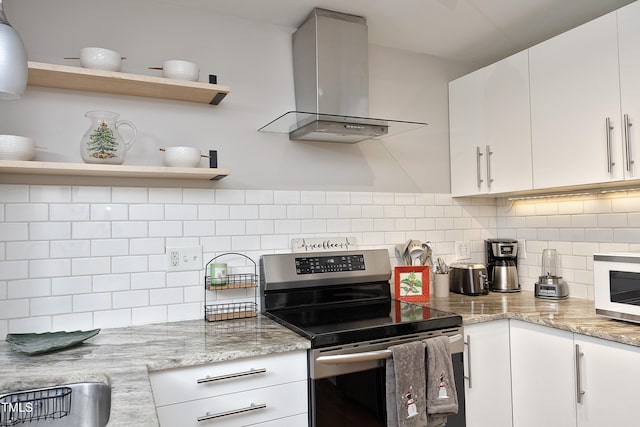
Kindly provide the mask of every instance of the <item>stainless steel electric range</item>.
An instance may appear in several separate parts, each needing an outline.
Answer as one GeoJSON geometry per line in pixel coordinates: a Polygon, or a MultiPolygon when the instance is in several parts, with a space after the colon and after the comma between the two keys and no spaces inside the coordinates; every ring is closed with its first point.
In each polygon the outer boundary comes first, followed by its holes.
{"type": "Polygon", "coordinates": [[[462,319],[459,315],[392,299],[390,282],[391,272],[389,253],[385,250],[357,250],[334,252],[274,254],[261,256],[260,283],[261,307],[264,314],[310,340],[311,348],[308,353],[310,427],[337,427],[358,425],[375,426],[386,426],[385,385],[385,361],[390,355],[389,346],[445,335],[449,336],[460,409],[458,415],[449,417],[447,427],[464,427],[464,393],[462,355],[462,319]]]}

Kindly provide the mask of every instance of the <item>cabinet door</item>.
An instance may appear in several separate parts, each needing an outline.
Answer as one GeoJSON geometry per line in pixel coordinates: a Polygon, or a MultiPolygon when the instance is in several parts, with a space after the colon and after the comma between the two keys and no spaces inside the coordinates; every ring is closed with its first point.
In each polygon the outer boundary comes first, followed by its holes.
{"type": "Polygon", "coordinates": [[[583,393],[577,407],[578,427],[623,427],[638,425],[638,414],[635,405],[638,387],[640,383],[640,348],[579,335],[574,336],[576,348],[582,354],[579,358],[580,388],[583,393]]]}
{"type": "Polygon", "coordinates": [[[510,321],[510,327],[513,423],[514,427],[576,427],[576,393],[573,333],[517,321],[510,321]]]}
{"type": "Polygon", "coordinates": [[[524,51],[451,82],[449,86],[450,116],[450,149],[452,194],[457,195],[468,195],[532,189],[532,177],[529,90],[528,63],[528,52],[524,51]]]}
{"type": "Polygon", "coordinates": [[[533,167],[533,184],[535,189],[571,185],[603,182],[623,179],[623,167],[620,116],[619,72],[618,63],[616,13],[613,12],[546,41],[529,49],[533,167]],[[613,129],[606,128],[608,122],[613,129]]]}
{"type": "Polygon", "coordinates": [[[465,400],[466,422],[467,427],[510,427],[512,423],[511,398],[511,374],[509,340],[509,320],[502,320],[464,326],[465,340],[465,400]]]}
{"type": "Polygon", "coordinates": [[[640,2],[635,2],[617,11],[619,39],[619,55],[621,98],[623,118],[621,125],[623,130],[623,148],[625,179],[638,179],[640,175],[640,52],[638,48],[640,41],[640,2]]]}

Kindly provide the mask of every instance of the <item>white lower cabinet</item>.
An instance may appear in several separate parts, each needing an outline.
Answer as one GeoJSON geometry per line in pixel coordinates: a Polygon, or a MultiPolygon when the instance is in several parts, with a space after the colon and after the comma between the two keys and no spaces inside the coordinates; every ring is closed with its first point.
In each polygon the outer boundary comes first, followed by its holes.
{"type": "Polygon", "coordinates": [[[513,427],[541,426],[550,427],[623,427],[638,425],[638,415],[635,403],[640,376],[640,348],[550,328],[512,320],[510,329],[511,349],[513,427]]]}
{"type": "Polygon", "coordinates": [[[508,427],[512,425],[510,357],[509,336],[509,319],[464,326],[465,342],[465,402],[466,423],[467,427],[508,427]]]}
{"type": "Polygon", "coordinates": [[[578,427],[625,427],[639,424],[636,404],[638,389],[640,382],[640,348],[579,335],[575,335],[574,340],[578,357],[576,359],[579,378],[580,400],[577,406],[578,427]]]}
{"type": "Polygon", "coordinates": [[[511,349],[513,427],[576,427],[576,393],[574,360],[573,333],[518,321],[511,321],[510,329],[511,349]]]}
{"type": "Polygon", "coordinates": [[[161,427],[205,426],[209,425],[222,426],[232,426],[249,425],[299,427],[308,426],[307,371],[307,361],[306,350],[260,357],[213,363],[206,365],[151,372],[150,379],[161,427]]]}

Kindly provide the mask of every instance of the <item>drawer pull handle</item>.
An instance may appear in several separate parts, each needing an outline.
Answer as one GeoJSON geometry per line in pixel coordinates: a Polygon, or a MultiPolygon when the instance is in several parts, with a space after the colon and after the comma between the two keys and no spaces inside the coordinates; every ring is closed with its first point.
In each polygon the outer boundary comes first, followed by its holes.
{"type": "Polygon", "coordinates": [[[252,369],[248,371],[240,372],[231,374],[227,374],[213,377],[207,376],[204,378],[198,379],[197,382],[198,384],[211,382],[241,377],[259,374],[266,373],[267,370],[264,368],[259,369],[252,369]]]}
{"type": "Polygon", "coordinates": [[[198,417],[197,420],[199,422],[228,416],[257,410],[266,408],[268,406],[265,404],[257,404],[251,403],[251,405],[247,407],[234,410],[228,411],[212,414],[207,413],[206,415],[198,417]]]}

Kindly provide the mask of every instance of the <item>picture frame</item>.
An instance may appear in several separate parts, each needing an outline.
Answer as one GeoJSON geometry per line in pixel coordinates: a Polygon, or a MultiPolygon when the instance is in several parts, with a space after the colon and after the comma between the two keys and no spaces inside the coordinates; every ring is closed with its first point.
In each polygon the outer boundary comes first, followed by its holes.
{"type": "Polygon", "coordinates": [[[430,270],[429,266],[399,266],[394,268],[394,281],[395,297],[397,300],[411,302],[427,302],[430,298],[430,270]]]}

